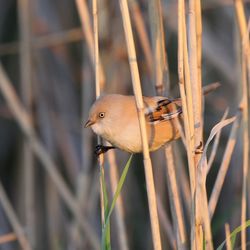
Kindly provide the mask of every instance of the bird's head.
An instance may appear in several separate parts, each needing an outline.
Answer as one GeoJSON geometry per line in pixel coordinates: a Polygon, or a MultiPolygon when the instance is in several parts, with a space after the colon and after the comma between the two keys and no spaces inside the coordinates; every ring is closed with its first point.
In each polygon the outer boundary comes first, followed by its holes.
{"type": "Polygon", "coordinates": [[[114,114],[114,108],[116,104],[116,98],[115,98],[111,95],[107,95],[101,97],[95,101],[91,108],[89,112],[89,116],[87,121],[85,124],[85,128],[87,127],[91,127],[95,133],[102,136],[103,135],[111,130],[112,130],[112,122],[114,122],[115,115],[114,114]]]}

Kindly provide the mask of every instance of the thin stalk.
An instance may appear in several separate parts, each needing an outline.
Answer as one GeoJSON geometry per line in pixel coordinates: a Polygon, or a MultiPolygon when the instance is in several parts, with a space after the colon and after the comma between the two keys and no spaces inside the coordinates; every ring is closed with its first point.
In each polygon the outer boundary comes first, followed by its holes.
{"type": "MultiPolygon", "coordinates": [[[[194,194],[194,188],[195,184],[194,177],[195,179],[194,170],[194,163],[192,155],[191,136],[189,118],[188,114],[187,99],[185,90],[184,67],[184,37],[183,26],[185,15],[184,16],[185,7],[184,2],[183,0],[179,0],[178,5],[178,67],[179,85],[182,101],[183,117],[184,121],[185,139],[188,159],[189,173],[190,182],[191,196],[191,204],[193,204],[194,194]]],[[[193,212],[192,214],[191,212],[191,222],[192,220],[193,212]]]]}
{"type": "MultiPolygon", "coordinates": [[[[100,191],[100,199],[101,213],[101,217],[102,227],[104,226],[105,220],[105,203],[103,193],[104,187],[103,183],[102,176],[105,177],[104,164],[104,156],[102,153],[101,156],[100,154],[98,158],[99,168],[99,175],[100,191]]],[[[105,182],[105,179],[104,180],[105,182]]]]}
{"type": "MultiPolygon", "coordinates": [[[[201,5],[196,3],[200,0],[198,0],[189,0],[189,12],[188,10],[189,18],[188,41],[188,45],[190,72],[190,83],[187,84],[188,90],[190,89],[192,93],[191,94],[187,91],[190,101],[187,103],[190,103],[189,115],[191,115],[190,124],[191,131],[194,138],[192,139],[193,152],[197,149],[202,150],[203,146],[202,129],[203,122],[202,115],[202,93],[201,80],[199,83],[199,79],[201,75],[198,71],[198,56],[201,56],[201,52],[202,51],[198,52],[198,46],[201,51],[201,44],[197,45],[197,39],[198,37],[196,29],[197,29],[197,16],[196,9],[201,5]],[[192,102],[192,110],[190,108],[192,102]]],[[[204,211],[198,208],[202,197],[198,196],[198,192],[195,192],[195,198],[194,217],[192,221],[192,230],[193,230],[195,226],[195,231],[192,231],[196,235],[192,234],[195,239],[191,241],[193,248],[202,249],[204,236],[203,229],[200,225],[202,223],[206,223],[205,216],[203,215],[204,211]],[[194,240],[196,245],[193,245],[194,240]]],[[[201,154],[193,154],[195,168],[197,166],[201,156],[201,154]]],[[[206,192],[205,188],[202,184],[203,193],[206,192]]],[[[196,183],[195,179],[195,189],[197,189],[196,183]]],[[[199,20],[199,25],[201,25],[201,20],[199,20]]],[[[209,227],[211,225],[206,225],[205,227],[209,227]]],[[[201,30],[199,30],[200,34],[201,37],[201,30]]],[[[210,243],[208,246],[210,247],[210,243]]]]}
{"type": "MultiPolygon", "coordinates": [[[[88,196],[88,190],[91,185],[91,177],[89,173],[92,166],[92,156],[93,148],[92,135],[90,130],[86,129],[82,125],[82,168],[78,177],[78,189],[77,187],[79,202],[82,207],[86,206],[86,200],[88,196]]],[[[91,107],[92,99],[92,86],[88,83],[93,81],[93,77],[89,63],[88,59],[82,55],[83,59],[81,87],[82,103],[83,110],[82,111],[82,121],[87,120],[88,112],[91,107]]]]}
{"type": "Polygon", "coordinates": [[[245,13],[243,2],[242,0],[234,0],[235,8],[241,39],[241,49],[242,53],[241,62],[241,71],[242,91],[243,95],[242,99],[243,123],[243,178],[242,189],[241,212],[241,223],[242,227],[241,236],[241,246],[243,250],[246,250],[246,220],[247,198],[247,180],[249,160],[249,114],[248,107],[249,109],[248,98],[249,85],[247,77],[250,75],[249,69],[250,71],[249,35],[245,13]]]}
{"type": "MultiPolygon", "coordinates": [[[[149,9],[151,34],[151,38],[153,46],[154,56],[154,72],[155,80],[154,78],[156,93],[158,95],[163,95],[169,93],[170,85],[169,73],[167,57],[165,47],[165,43],[163,25],[162,11],[161,2],[158,0],[149,1],[149,9]],[[167,79],[166,84],[164,84],[164,79],[167,79]]],[[[176,241],[178,249],[186,249],[186,236],[183,215],[177,183],[175,170],[176,168],[174,159],[173,148],[172,144],[168,144],[165,148],[166,168],[168,185],[169,187],[169,198],[171,207],[171,211],[175,232],[176,241]]],[[[178,126],[178,122],[173,126],[178,126]]]]}
{"type": "Polygon", "coordinates": [[[185,136],[186,140],[187,150],[189,169],[190,181],[191,193],[192,199],[194,196],[195,184],[196,180],[194,160],[194,123],[193,104],[192,91],[190,76],[190,72],[188,59],[187,36],[186,26],[185,11],[185,1],[181,0],[178,8],[182,9],[180,11],[181,18],[180,21],[180,26],[178,29],[178,37],[181,36],[180,46],[182,46],[182,55],[181,55],[183,63],[183,74],[182,79],[183,87],[180,83],[181,88],[180,89],[182,101],[185,100],[186,106],[185,110],[187,111],[183,112],[184,116],[184,126],[186,121],[187,123],[185,130],[185,136]]]}
{"type": "Polygon", "coordinates": [[[129,0],[129,5],[131,9],[132,12],[132,16],[134,20],[135,26],[136,29],[139,37],[142,48],[145,55],[146,62],[150,76],[152,75],[153,67],[153,56],[146,28],[140,8],[139,3],[138,5],[138,0],[129,0]]]}
{"type": "MultiPolygon", "coordinates": [[[[28,0],[19,0],[18,3],[19,27],[20,39],[20,63],[21,85],[21,98],[26,108],[30,113],[32,115],[31,109],[32,105],[32,59],[31,42],[32,38],[31,25],[32,21],[31,14],[31,2],[28,0]]],[[[36,247],[36,243],[35,212],[35,202],[34,197],[35,187],[35,183],[34,176],[35,178],[34,167],[34,160],[32,151],[30,143],[23,136],[22,140],[21,155],[23,156],[21,165],[24,173],[23,177],[24,191],[24,216],[27,227],[28,237],[30,242],[33,247],[36,247]]]]}
{"type": "MultiPolygon", "coordinates": [[[[195,2],[196,23],[196,31],[197,49],[197,64],[198,76],[198,80],[199,86],[201,86],[202,80],[202,17],[201,2],[202,1],[198,0],[196,1],[195,2]]],[[[200,127],[203,128],[203,126],[200,127]]]]}
{"type": "Polygon", "coordinates": [[[231,242],[230,237],[230,228],[228,223],[226,223],[225,226],[225,230],[226,244],[226,249],[228,250],[232,250],[231,242]]]}
{"type": "MultiPolygon", "coordinates": [[[[202,97],[201,88],[201,82],[198,82],[199,75],[198,70],[198,61],[197,44],[196,23],[196,19],[195,2],[200,0],[189,0],[189,9],[188,13],[189,17],[188,42],[189,47],[188,48],[189,55],[190,75],[190,76],[192,96],[192,100],[194,117],[194,137],[195,149],[202,142],[203,144],[202,135],[202,130],[200,129],[202,124],[201,121],[202,112],[202,108],[201,95],[202,97]]],[[[200,159],[196,159],[196,165],[199,160],[200,159]]],[[[196,154],[197,157],[201,154],[196,154]]]]}
{"type": "Polygon", "coordinates": [[[17,237],[15,233],[7,233],[9,234],[1,235],[0,238],[0,245],[3,244],[4,244],[8,243],[12,241],[16,241],[17,239],[17,237]]]}
{"type": "MultiPolygon", "coordinates": [[[[76,179],[76,196],[83,215],[87,212],[87,204],[89,204],[90,196],[89,191],[94,189],[92,184],[94,181],[99,188],[99,185],[91,178],[93,178],[90,173],[90,170],[92,166],[92,158],[93,148],[92,135],[90,130],[86,129],[82,125],[81,132],[81,167],[76,179]],[[85,201],[88,200],[88,202],[85,201]]],[[[81,114],[81,121],[86,121],[87,119],[88,112],[91,106],[92,100],[92,90],[93,90],[92,86],[88,83],[93,81],[93,75],[91,72],[91,67],[89,64],[89,59],[82,56],[83,60],[82,70],[81,89],[81,105],[82,109],[81,114]]],[[[81,230],[79,230],[79,224],[74,220],[73,225],[72,233],[73,243],[75,248],[82,248],[84,244],[85,239],[81,236],[81,230]]],[[[82,44],[83,48],[85,46],[82,44]]]]}
{"type": "Polygon", "coordinates": [[[248,95],[247,76],[246,59],[244,55],[245,51],[244,47],[243,49],[242,54],[242,82],[243,88],[242,86],[243,98],[242,106],[243,110],[243,121],[242,119],[243,125],[243,181],[242,185],[241,216],[241,223],[242,227],[241,236],[241,246],[243,250],[246,250],[246,225],[245,227],[246,220],[247,198],[247,179],[249,163],[249,133],[248,129],[249,125],[248,114],[248,95]]]}
{"type": "Polygon", "coordinates": [[[163,27],[163,22],[161,4],[160,0],[150,0],[151,1],[148,1],[149,8],[148,6],[150,21],[151,41],[152,43],[154,59],[154,79],[156,90],[156,92],[161,94],[162,96],[165,91],[166,91],[166,87],[165,86],[164,81],[166,81],[166,85],[168,89],[170,84],[169,79],[169,74],[167,62],[167,57],[165,47],[165,41],[163,27]]]}
{"type": "Polygon", "coordinates": [[[247,33],[247,23],[245,14],[244,5],[242,0],[234,0],[235,9],[237,18],[238,25],[239,25],[240,36],[242,40],[243,40],[247,33]]]}
{"type": "Polygon", "coordinates": [[[100,67],[99,54],[98,35],[98,11],[97,0],[93,0],[92,2],[93,12],[93,18],[94,36],[94,53],[95,71],[95,85],[96,97],[97,99],[100,95],[101,93],[100,78],[101,80],[100,73],[100,67]]]}
{"type": "Polygon", "coordinates": [[[197,173],[197,183],[195,199],[195,224],[196,222],[195,227],[196,231],[195,240],[196,245],[192,245],[192,249],[203,249],[203,244],[205,244],[205,249],[212,250],[213,248],[212,235],[211,230],[209,213],[207,196],[206,185],[207,162],[206,161],[204,162],[198,166],[197,173]],[[202,248],[197,248],[197,247],[201,247],[202,248]]]}
{"type": "MultiPolygon", "coordinates": [[[[83,35],[82,28],[76,27],[78,28],[73,28],[68,30],[57,32],[50,34],[42,35],[38,37],[33,37],[31,43],[32,49],[40,49],[55,46],[61,45],[69,43],[81,41],[83,39],[83,35]]],[[[16,41],[13,42],[5,43],[0,44],[0,57],[6,55],[16,54],[20,52],[19,51],[20,44],[16,41]]]]}
{"type": "MultiPolygon", "coordinates": [[[[247,19],[245,14],[244,5],[242,0],[234,0],[235,9],[236,13],[237,21],[239,28],[242,45],[244,49],[244,56],[246,57],[247,65],[247,78],[249,83],[250,81],[250,60],[249,45],[250,47],[249,40],[250,23],[248,19],[248,25],[247,23],[247,19]]],[[[247,90],[249,91],[248,94],[250,98],[250,88],[247,90]]]]}
{"type": "MultiPolygon", "coordinates": [[[[100,69],[99,54],[98,35],[98,11],[97,0],[93,0],[92,2],[93,12],[93,16],[94,36],[94,52],[95,72],[95,85],[96,98],[97,100],[101,93],[101,88],[100,81],[101,77],[100,76],[100,69]]],[[[99,162],[100,172],[100,198],[101,210],[102,226],[104,226],[105,211],[105,207],[103,193],[102,191],[104,187],[103,188],[102,176],[105,176],[104,165],[104,157],[102,153],[98,158],[99,162]]],[[[97,136],[97,140],[99,145],[101,143],[101,139],[100,136],[97,136]]]]}
{"type": "Polygon", "coordinates": [[[23,250],[32,250],[31,245],[29,241],[26,237],[25,233],[11,204],[7,196],[3,187],[2,183],[0,181],[0,203],[2,206],[10,223],[14,230],[17,238],[23,250]]]}
{"type": "Polygon", "coordinates": [[[165,210],[166,210],[163,206],[162,202],[158,194],[157,196],[157,200],[159,217],[160,221],[163,231],[165,231],[166,235],[166,236],[171,247],[171,249],[176,249],[176,243],[175,236],[171,222],[165,210]]]}
{"type": "MultiPolygon", "coordinates": [[[[195,149],[197,148],[202,151],[203,139],[203,112],[202,83],[201,79],[202,73],[201,73],[202,39],[202,28],[201,9],[201,5],[200,0],[189,0],[189,30],[188,35],[190,72],[190,76],[192,92],[193,107],[194,117],[194,141],[195,149]]],[[[194,154],[195,162],[196,167],[200,159],[201,154],[194,154]]]]}
{"type": "MultiPolygon", "coordinates": [[[[186,212],[186,214],[190,215],[191,213],[191,197],[189,180],[188,173],[185,172],[187,171],[183,171],[185,168],[184,160],[180,157],[176,157],[176,159],[174,159],[178,162],[176,163],[177,169],[176,168],[177,176],[177,183],[180,183],[180,191],[183,202],[186,212]]],[[[187,221],[190,222],[190,217],[187,217],[187,221]]]]}
{"type": "Polygon", "coordinates": [[[138,114],[140,127],[142,143],[143,147],[144,167],[145,172],[147,189],[149,209],[150,213],[151,224],[152,234],[154,249],[158,250],[162,249],[161,242],[159,223],[156,199],[154,181],[153,176],[152,165],[149,153],[148,143],[146,129],[146,125],[144,111],[144,107],[140,82],[139,72],[137,62],[134,42],[133,37],[131,24],[127,0],[120,0],[120,5],[125,33],[126,40],[131,72],[133,86],[138,114]]]}
{"type": "MultiPolygon", "coordinates": [[[[94,46],[95,42],[94,43],[94,38],[91,22],[89,11],[87,7],[87,1],[85,0],[75,0],[82,25],[83,32],[85,36],[86,40],[90,55],[91,60],[94,67],[95,67],[95,54],[94,50],[95,50],[94,46]]],[[[105,83],[105,77],[102,65],[101,66],[101,62],[99,66],[100,73],[99,71],[100,77],[100,85],[101,89],[102,89],[105,83]]]]}
{"type": "Polygon", "coordinates": [[[169,196],[171,207],[171,211],[174,224],[175,231],[175,235],[178,249],[186,249],[187,245],[185,229],[183,214],[180,198],[179,193],[178,187],[176,179],[175,167],[174,160],[173,149],[172,145],[168,144],[166,147],[165,151],[165,155],[167,160],[167,179],[169,191],[169,196]]]}
{"type": "MultiPolygon", "coordinates": [[[[101,92],[101,82],[100,71],[101,73],[100,66],[99,52],[98,37],[98,11],[97,0],[93,0],[93,9],[94,39],[95,45],[94,49],[95,53],[95,80],[96,100],[100,96],[101,92]]],[[[100,176],[100,194],[101,208],[102,226],[103,229],[105,225],[106,208],[108,205],[105,201],[102,190],[104,190],[104,185],[103,181],[105,181],[104,158],[103,154],[99,156],[100,176]]],[[[125,250],[128,249],[126,235],[124,227],[125,227],[121,216],[122,210],[121,212],[122,206],[121,197],[118,197],[116,216],[118,224],[119,232],[119,236],[121,248],[125,250]]],[[[114,172],[117,167],[114,161],[108,157],[108,162],[109,160],[110,167],[113,167],[111,171],[112,175],[111,176],[111,183],[113,194],[115,191],[115,187],[114,185],[118,183],[118,176],[116,171],[116,176],[114,172]]],[[[108,222],[108,232],[107,234],[108,240],[110,243],[110,222],[108,222]]],[[[98,135],[97,139],[99,144],[101,143],[101,139],[98,135]]],[[[115,153],[113,151],[108,153],[108,155],[115,153]]],[[[103,86],[104,88],[104,81],[103,86]]]]}
{"type": "Polygon", "coordinates": [[[191,89],[186,86],[186,84],[190,83],[189,78],[188,66],[187,57],[187,51],[185,19],[185,4],[184,0],[179,0],[178,5],[178,67],[179,85],[182,102],[183,115],[184,123],[185,137],[188,161],[190,182],[191,198],[192,209],[190,218],[191,224],[191,242],[192,246],[195,246],[194,227],[195,226],[194,219],[194,199],[195,177],[195,169],[193,157],[193,139],[192,141],[193,135],[193,131],[190,120],[193,120],[192,116],[189,112],[190,108],[192,109],[192,105],[190,105],[190,100],[192,104],[192,99],[191,93],[187,92],[189,96],[189,100],[186,95],[186,90],[191,89]]]}

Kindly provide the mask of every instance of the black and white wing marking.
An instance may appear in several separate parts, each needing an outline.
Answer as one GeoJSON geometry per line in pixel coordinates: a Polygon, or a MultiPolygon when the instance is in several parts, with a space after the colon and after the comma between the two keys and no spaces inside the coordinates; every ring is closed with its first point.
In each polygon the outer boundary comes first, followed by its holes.
{"type": "Polygon", "coordinates": [[[146,114],[148,122],[152,123],[156,123],[173,119],[177,117],[182,113],[181,100],[179,99],[171,100],[166,98],[158,101],[156,107],[155,106],[153,110],[148,110],[148,113],[146,114]]]}

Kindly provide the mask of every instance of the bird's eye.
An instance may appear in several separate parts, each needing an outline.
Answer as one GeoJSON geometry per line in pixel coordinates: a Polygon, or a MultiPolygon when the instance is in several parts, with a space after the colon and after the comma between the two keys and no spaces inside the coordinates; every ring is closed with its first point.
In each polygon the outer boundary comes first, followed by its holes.
{"type": "Polygon", "coordinates": [[[105,117],[105,113],[104,112],[100,112],[99,115],[100,118],[104,118],[105,117]]]}

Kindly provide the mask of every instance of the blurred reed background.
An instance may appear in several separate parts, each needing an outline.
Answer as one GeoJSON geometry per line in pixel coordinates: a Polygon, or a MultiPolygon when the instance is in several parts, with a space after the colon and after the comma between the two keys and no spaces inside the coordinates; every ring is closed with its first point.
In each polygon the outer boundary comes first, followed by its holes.
{"type": "MultiPolygon", "coordinates": [[[[97,158],[93,153],[97,140],[91,130],[82,128],[95,97],[95,67],[92,1],[78,0],[74,1],[64,0],[0,0],[0,7],[0,136],[0,249],[98,249],[101,241],[101,216],[99,170],[97,158]]],[[[202,26],[202,73],[199,78],[203,85],[218,81],[222,84],[219,89],[205,97],[204,108],[204,145],[213,126],[219,122],[228,107],[230,117],[237,115],[233,125],[223,128],[214,145],[208,149],[208,165],[212,164],[206,180],[207,194],[210,199],[208,204],[211,221],[212,243],[215,249],[225,240],[225,223],[228,233],[249,218],[249,188],[247,167],[248,150],[247,122],[248,118],[246,100],[249,96],[247,84],[249,80],[250,64],[248,51],[249,39],[246,34],[250,8],[249,0],[203,0],[201,4],[202,26]],[[242,120],[238,112],[239,105],[243,110],[242,120]],[[242,93],[246,97],[241,105],[242,93]],[[216,180],[219,169],[223,170],[216,180]]],[[[182,1],[166,0],[128,0],[143,95],[153,96],[157,93],[171,97],[180,97],[178,81],[178,1],[180,6],[182,1]]],[[[180,140],[151,154],[160,225],[162,249],[190,249],[192,217],[190,217],[192,206],[189,179],[188,161],[183,144],[180,140]],[[176,203],[172,169],[166,167],[165,153],[169,166],[174,166],[179,196],[176,203]],[[181,245],[182,235],[185,239],[185,244],[181,245]]],[[[148,204],[142,157],[135,154],[124,186],[111,219],[111,241],[113,249],[153,249],[148,204]]],[[[126,44],[119,1],[98,0],[98,37],[100,60],[99,80],[101,93],[133,94],[126,44]]],[[[104,167],[108,189],[108,193],[111,197],[116,187],[118,178],[129,156],[118,149],[105,154],[104,167]]],[[[247,247],[250,236],[247,230],[247,238],[237,236],[236,245],[240,248],[242,238],[247,247]]],[[[186,1],[186,18],[189,12],[190,1],[186,1]]]]}

